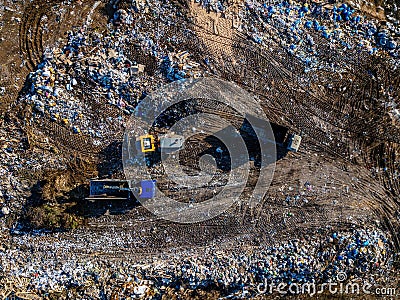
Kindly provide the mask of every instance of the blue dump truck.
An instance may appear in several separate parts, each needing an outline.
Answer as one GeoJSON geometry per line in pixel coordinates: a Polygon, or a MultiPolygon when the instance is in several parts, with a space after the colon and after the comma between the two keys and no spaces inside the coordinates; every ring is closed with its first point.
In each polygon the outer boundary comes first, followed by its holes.
{"type": "MultiPolygon", "coordinates": [[[[103,200],[135,200],[134,196],[129,186],[129,182],[125,180],[115,179],[90,179],[90,195],[85,199],[90,201],[103,200]]],[[[138,182],[131,185],[132,187],[139,196],[140,199],[149,199],[155,197],[156,189],[156,180],[143,180],[138,182]]]]}

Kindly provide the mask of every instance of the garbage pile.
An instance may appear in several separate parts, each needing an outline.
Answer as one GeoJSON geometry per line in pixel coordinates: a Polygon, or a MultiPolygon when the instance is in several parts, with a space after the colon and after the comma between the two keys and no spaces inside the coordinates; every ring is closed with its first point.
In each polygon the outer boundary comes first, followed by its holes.
{"type": "Polygon", "coordinates": [[[167,57],[163,61],[163,67],[167,77],[170,81],[181,80],[188,77],[193,78],[197,78],[203,75],[199,70],[200,64],[189,59],[190,55],[189,51],[182,51],[178,53],[172,53],[174,52],[169,53],[167,57]]]}
{"type": "Polygon", "coordinates": [[[171,4],[161,8],[159,1],[138,2],[138,6],[133,6],[131,10],[118,9],[104,33],[99,33],[85,26],[74,31],[68,32],[68,42],[62,49],[55,48],[46,50],[43,61],[37,66],[37,70],[29,75],[31,89],[24,99],[34,107],[34,116],[39,119],[45,117],[66,127],[76,134],[84,134],[97,138],[101,138],[107,135],[107,130],[92,115],[96,113],[91,110],[90,102],[85,97],[101,105],[110,105],[119,109],[121,113],[118,118],[113,119],[114,124],[124,125],[124,116],[131,114],[140,99],[159,83],[190,77],[201,76],[198,71],[199,64],[190,60],[189,53],[183,51],[178,53],[165,52],[160,46],[157,40],[163,38],[155,28],[144,28],[149,26],[148,14],[144,14],[151,8],[159,7],[159,13],[157,17],[170,23],[176,10],[171,4]],[[167,67],[167,79],[162,74],[151,77],[147,76],[147,70],[150,66],[139,63],[141,57],[131,56],[132,48],[142,55],[151,55],[155,57],[158,67],[167,67]],[[84,94],[82,98],[82,89],[84,94]]]}
{"type": "MultiPolygon", "coordinates": [[[[183,287],[190,289],[206,289],[216,285],[223,293],[232,294],[246,290],[251,291],[253,297],[257,292],[257,286],[266,282],[277,284],[281,282],[290,283],[299,283],[312,282],[319,284],[335,280],[339,272],[345,272],[348,279],[363,278],[372,285],[384,282],[384,273],[389,272],[391,267],[388,260],[392,253],[390,244],[382,231],[373,229],[356,229],[346,232],[333,232],[326,238],[317,235],[304,237],[284,242],[275,246],[261,246],[246,250],[240,249],[240,240],[228,250],[224,250],[216,243],[204,248],[171,251],[167,250],[160,256],[141,257],[127,256],[126,260],[108,261],[100,258],[93,258],[83,261],[65,244],[54,245],[43,243],[41,235],[20,241],[20,246],[31,248],[33,252],[20,252],[16,257],[15,250],[0,250],[0,256],[3,274],[7,274],[8,278],[24,278],[28,280],[27,291],[43,296],[50,291],[60,291],[78,288],[89,293],[81,296],[101,297],[101,293],[106,293],[108,297],[115,288],[119,286],[121,295],[136,297],[147,295],[160,296],[171,288],[177,290],[183,287]],[[38,247],[48,247],[47,251],[40,255],[34,250],[38,247]],[[55,247],[63,248],[53,252],[55,247]]],[[[91,242],[87,241],[89,249],[91,242]]]]}
{"type": "Polygon", "coordinates": [[[31,194],[30,188],[31,183],[27,179],[23,179],[21,172],[28,174],[51,168],[55,168],[61,170],[66,167],[66,163],[62,157],[54,157],[43,155],[43,151],[39,149],[31,151],[27,154],[26,152],[29,147],[28,142],[28,138],[25,133],[16,126],[10,126],[10,124],[2,124],[4,129],[0,129],[0,157],[1,161],[0,168],[0,216],[1,222],[5,222],[3,217],[7,217],[12,213],[18,213],[22,208],[26,200],[31,194]]]}
{"type": "MultiPolygon", "coordinates": [[[[180,41],[174,36],[164,36],[167,27],[173,25],[175,17],[180,13],[173,4],[162,5],[158,0],[136,1],[131,6],[116,11],[105,32],[99,33],[86,25],[74,31],[69,32],[67,45],[59,49],[55,48],[46,50],[43,61],[29,77],[31,89],[24,99],[34,107],[37,119],[46,116],[77,134],[81,133],[100,138],[107,134],[89,114],[90,106],[80,92],[83,88],[87,97],[91,94],[95,102],[105,103],[121,110],[121,116],[112,121],[123,126],[123,117],[132,113],[143,94],[162,82],[178,80],[188,77],[199,77],[204,75],[199,61],[193,61],[187,49],[181,49],[178,53],[167,49],[168,42],[179,46],[180,41]],[[130,51],[133,47],[145,54],[155,57],[160,74],[154,76],[150,79],[146,74],[147,66],[137,62],[137,57],[131,57],[130,51]]],[[[387,53],[394,58],[398,57],[400,46],[399,39],[400,27],[390,21],[383,25],[377,21],[361,15],[357,10],[346,4],[322,6],[316,3],[290,2],[262,2],[246,1],[239,11],[240,25],[237,29],[251,37],[255,43],[268,48],[273,40],[304,62],[307,69],[333,68],[319,59],[321,38],[333,49],[345,55],[346,49],[358,48],[373,53],[387,53]]],[[[209,11],[224,12],[229,5],[224,1],[196,1],[209,11]]],[[[346,66],[334,66],[339,69],[346,66]]]]}
{"type": "MultiPolygon", "coordinates": [[[[122,94],[122,89],[132,93],[136,79],[144,69],[143,65],[136,71],[137,66],[123,56],[119,57],[118,53],[111,47],[97,47],[97,52],[86,53],[86,47],[91,46],[98,43],[98,35],[94,36],[90,43],[84,35],[84,29],[79,32],[70,34],[69,44],[61,51],[56,49],[50,50],[51,54],[46,57],[35,72],[30,74],[31,86],[30,93],[26,96],[26,100],[33,105],[36,117],[42,117],[46,116],[51,120],[69,128],[76,134],[87,134],[93,137],[102,138],[105,134],[97,125],[94,119],[90,114],[94,113],[89,105],[89,101],[85,101],[79,91],[75,93],[75,89],[87,88],[89,93],[86,97],[91,97],[90,92],[96,98],[107,99],[108,104],[119,108],[129,115],[133,110],[132,101],[129,93],[122,94]],[[94,82],[93,89],[89,84],[94,82]]],[[[122,118],[115,118],[113,122],[122,123],[122,118]]]]}
{"type": "MultiPolygon", "coordinates": [[[[92,254],[102,250],[112,255],[114,246],[127,251],[147,248],[146,239],[130,236],[117,236],[116,232],[101,233],[101,238],[93,233],[76,232],[67,237],[55,234],[48,240],[44,233],[14,237],[14,247],[0,247],[0,274],[11,278],[25,278],[28,283],[22,288],[15,284],[10,292],[31,292],[45,297],[50,291],[67,292],[78,289],[82,298],[110,297],[116,290],[130,297],[160,296],[170,289],[219,287],[229,295],[247,289],[256,294],[256,287],[266,280],[273,282],[325,282],[335,279],[339,272],[346,272],[349,277],[367,278],[372,284],[384,279],[377,276],[390,270],[389,258],[392,254],[392,246],[382,231],[373,228],[302,237],[274,246],[261,246],[245,250],[241,248],[240,236],[228,251],[218,243],[212,243],[205,249],[173,249],[158,257],[137,258],[133,255],[127,255],[126,261],[109,261],[100,257],[82,257],[79,253],[92,254]],[[129,242],[133,248],[124,247],[129,242]]],[[[100,140],[110,134],[108,124],[123,127],[126,119],[145,95],[160,84],[189,77],[200,77],[206,74],[203,62],[197,61],[189,50],[179,48],[181,42],[174,36],[165,36],[164,25],[172,27],[180,12],[173,4],[154,0],[132,1],[132,6],[117,10],[105,31],[101,33],[87,26],[70,31],[64,48],[47,48],[43,60],[29,76],[30,90],[23,98],[34,110],[33,116],[39,123],[45,118],[66,128],[76,135],[84,134],[100,140]],[[150,56],[156,61],[155,74],[148,74],[150,66],[132,52],[150,56]],[[105,106],[114,108],[118,114],[102,116],[97,108],[105,106]]],[[[247,1],[238,12],[241,24],[236,28],[262,47],[268,48],[273,40],[305,63],[306,71],[330,66],[319,60],[321,39],[344,56],[347,50],[356,48],[374,55],[388,55],[397,59],[399,50],[398,24],[388,22],[384,25],[364,16],[347,4],[322,6],[314,3],[270,1],[266,3],[247,1]]],[[[0,216],[7,215],[20,208],[22,199],[27,197],[28,187],[18,176],[18,169],[35,170],[42,168],[62,169],[63,157],[51,158],[36,151],[26,155],[23,143],[25,136],[17,131],[2,132],[0,175],[0,216]]],[[[226,1],[198,1],[205,9],[224,13],[229,5],[226,1]]],[[[287,204],[302,202],[307,204],[308,191],[312,192],[313,186],[307,182],[304,195],[286,195],[287,204]]]]}
{"type": "Polygon", "coordinates": [[[347,49],[358,49],[362,51],[368,51],[371,55],[377,52],[381,55],[389,54],[396,59],[399,55],[400,46],[399,39],[400,28],[398,25],[398,21],[381,23],[377,20],[364,16],[358,11],[347,4],[329,5],[324,5],[312,2],[310,4],[296,1],[272,1],[265,3],[253,2],[245,2],[245,8],[242,12],[242,23],[240,30],[244,32],[248,32],[255,42],[267,48],[272,38],[290,53],[302,60],[307,65],[307,70],[320,68],[323,62],[318,58],[321,54],[319,47],[321,42],[329,45],[335,52],[345,55],[347,49]]]}

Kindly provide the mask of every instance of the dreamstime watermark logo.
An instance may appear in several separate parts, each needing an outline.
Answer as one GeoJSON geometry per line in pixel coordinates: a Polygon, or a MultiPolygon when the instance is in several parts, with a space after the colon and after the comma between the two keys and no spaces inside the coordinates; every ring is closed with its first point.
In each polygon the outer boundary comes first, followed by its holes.
{"type": "Polygon", "coordinates": [[[260,294],[270,294],[277,293],[282,295],[291,294],[299,295],[300,294],[308,295],[312,297],[317,294],[348,295],[359,295],[363,294],[368,295],[375,295],[396,296],[396,288],[390,287],[374,287],[368,282],[354,282],[350,281],[346,282],[347,278],[347,274],[344,272],[339,272],[336,276],[336,281],[328,282],[329,283],[316,284],[311,282],[301,283],[291,283],[289,284],[282,282],[278,284],[268,283],[266,279],[264,283],[260,283],[257,287],[257,292],[260,294]]]}
{"type": "Polygon", "coordinates": [[[224,212],[237,201],[248,183],[250,174],[253,183],[251,192],[248,197],[249,205],[253,207],[262,200],[272,180],[275,167],[276,149],[273,131],[261,107],[254,97],[233,83],[210,78],[177,81],[162,87],[141,101],[128,123],[125,133],[123,147],[123,162],[125,175],[136,198],[149,210],[159,217],[176,222],[191,223],[207,220],[224,212]],[[210,198],[199,200],[183,196],[172,197],[168,191],[196,191],[209,190],[218,187],[219,191],[210,198]],[[192,155],[197,159],[200,170],[197,174],[189,174],[182,164],[182,151],[186,151],[186,157],[192,155]],[[188,141],[207,142],[211,147],[200,153],[190,152],[192,145],[188,141]],[[218,181],[219,169],[229,166],[227,179],[218,181]],[[257,146],[258,151],[256,155],[251,151],[257,146]],[[257,163],[257,172],[251,171],[257,163]],[[219,145],[211,146],[217,140],[219,145]],[[153,188],[156,193],[149,193],[153,188]],[[243,125],[237,123],[242,119],[243,125]],[[251,161],[256,161],[251,165],[251,161]]]}

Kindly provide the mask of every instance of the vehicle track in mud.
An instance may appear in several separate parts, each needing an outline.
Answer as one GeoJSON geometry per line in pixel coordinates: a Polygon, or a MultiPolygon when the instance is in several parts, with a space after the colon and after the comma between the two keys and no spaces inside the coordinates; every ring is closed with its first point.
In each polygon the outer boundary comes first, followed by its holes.
{"type": "MultiPolygon", "coordinates": [[[[347,95],[344,100],[349,104],[342,104],[342,99],[336,99],[342,95],[337,93],[335,98],[331,97],[334,92],[329,94],[312,91],[319,82],[312,82],[309,75],[304,72],[304,64],[288,54],[283,50],[279,50],[279,45],[271,46],[271,51],[259,49],[243,35],[235,33],[231,33],[229,38],[221,35],[217,35],[203,28],[194,25],[193,31],[204,37],[203,43],[220,57],[226,56],[218,45],[232,46],[233,57],[226,57],[234,61],[241,60],[241,65],[235,67],[222,63],[222,70],[219,71],[223,78],[231,79],[268,99],[278,100],[277,104],[268,102],[269,105],[280,106],[282,110],[281,114],[287,118],[293,114],[296,109],[300,110],[300,118],[304,122],[313,115],[319,118],[321,122],[329,121],[332,126],[349,131],[355,134],[361,134],[366,131],[364,135],[375,139],[388,140],[400,142],[399,131],[382,120],[383,116],[380,111],[374,117],[375,112],[360,110],[365,100],[372,101],[373,95],[379,94],[379,86],[373,79],[365,80],[367,73],[359,73],[351,85],[360,84],[363,88],[356,93],[347,95]],[[376,124],[377,126],[394,130],[382,136],[381,132],[374,133],[376,124]],[[269,97],[271,87],[275,88],[282,97],[269,97]],[[354,111],[340,110],[336,107],[345,107],[350,106],[354,111]],[[370,119],[376,117],[380,118],[378,122],[371,124],[370,119]],[[247,85],[245,81],[250,81],[254,87],[247,85]],[[290,106],[294,106],[293,111],[288,111],[290,106]],[[307,84],[295,84],[303,81],[307,84]],[[297,105],[290,102],[292,99],[297,105]],[[308,90],[302,90],[306,86],[308,90]]],[[[398,74],[388,74],[388,69],[381,68],[381,83],[394,86],[400,81],[398,74]]],[[[379,70],[375,60],[368,57],[368,61],[364,63],[379,70]]],[[[356,61],[345,62],[353,69],[360,68],[356,61]]],[[[325,71],[325,76],[318,75],[323,78],[336,75],[325,71]]],[[[299,129],[303,124],[294,122],[299,129]]],[[[183,30],[176,29],[175,34],[179,34],[183,30]]],[[[341,80],[341,84],[345,86],[349,83],[341,80]]],[[[326,40],[321,40],[321,43],[326,43],[326,40]]],[[[348,56],[356,55],[352,53],[348,56]]],[[[268,105],[266,110],[268,113],[268,105]]]]}
{"type": "MultiPolygon", "coordinates": [[[[400,78],[398,71],[391,71],[389,65],[372,57],[361,57],[354,53],[347,56],[344,60],[350,70],[364,70],[364,72],[355,72],[355,77],[351,82],[350,88],[345,86],[350,82],[338,82],[351,91],[344,97],[339,93],[316,93],[313,89],[318,82],[312,82],[307,74],[302,70],[301,63],[295,58],[282,51],[276,51],[279,47],[271,47],[271,51],[265,50],[261,53],[244,35],[233,33],[233,29],[225,27],[221,30],[222,22],[218,21],[218,34],[195,23],[192,29],[197,35],[203,37],[196,44],[202,43],[219,57],[227,56],[217,45],[222,42],[225,47],[232,47],[232,56],[227,61],[242,61],[241,70],[237,70],[238,66],[229,68],[223,63],[218,71],[222,78],[233,79],[239,84],[259,95],[261,99],[266,99],[265,104],[267,115],[269,107],[273,105],[274,117],[277,110],[281,110],[281,115],[288,121],[285,125],[295,130],[305,133],[304,143],[308,141],[336,157],[349,161],[350,145],[359,143],[364,138],[382,142],[391,141],[391,146],[399,149],[399,131],[385,111],[378,108],[374,110],[363,108],[367,106],[371,107],[379,105],[374,98],[379,96],[381,89],[390,86],[395,87],[400,78]],[[318,129],[320,123],[329,125],[326,131],[318,129]],[[279,96],[271,95],[270,90],[271,86],[278,91],[279,96]],[[307,81],[306,85],[297,85],[292,83],[307,81]],[[340,133],[328,136],[328,131],[336,131],[340,133]],[[368,77],[369,73],[377,74],[375,78],[368,77]],[[225,36],[220,32],[228,32],[225,36]],[[355,85],[359,85],[359,89],[355,89],[355,85]],[[305,92],[304,87],[308,88],[305,92]]],[[[391,200],[391,205],[387,207],[387,197],[375,200],[383,206],[385,211],[393,216],[393,212],[397,211],[396,200],[391,200]]],[[[399,195],[398,184],[390,183],[390,189],[398,189],[394,194],[399,195]]],[[[319,38],[321,46],[326,45],[326,41],[319,38]]],[[[336,54],[336,58],[339,62],[342,58],[336,54]]],[[[328,51],[321,51],[329,55],[333,54],[328,51]]],[[[381,151],[378,155],[384,155],[385,151],[381,151]]],[[[396,159],[392,152],[392,161],[396,159]]],[[[395,236],[397,231],[391,231],[395,236]]],[[[327,72],[322,72],[328,75],[332,75],[327,72]]]]}
{"type": "MultiPolygon", "coordinates": [[[[19,45],[22,56],[26,59],[28,69],[31,71],[35,69],[38,64],[42,61],[45,47],[49,46],[51,47],[64,37],[66,31],[70,30],[75,26],[81,26],[87,21],[87,17],[91,12],[95,0],[87,1],[83,3],[77,2],[72,4],[71,6],[63,5],[63,0],[52,0],[50,1],[36,0],[24,6],[24,11],[19,30],[19,45]]],[[[98,17],[94,20],[99,21],[98,17]]],[[[105,25],[101,23],[98,25],[105,25]]]]}
{"type": "MultiPolygon", "coordinates": [[[[339,76],[326,71],[320,71],[315,79],[304,72],[303,63],[279,48],[276,44],[271,51],[259,48],[249,41],[247,36],[235,32],[221,20],[218,24],[218,34],[204,24],[197,23],[189,25],[181,21],[193,31],[191,35],[181,36],[185,28],[170,28],[170,34],[180,35],[186,42],[181,45],[191,51],[194,57],[202,58],[204,53],[211,53],[211,60],[217,68],[213,71],[216,76],[235,82],[242,87],[258,96],[270,120],[304,134],[302,155],[306,156],[321,152],[337,159],[343,164],[354,163],[350,157],[352,147],[356,145],[362,148],[368,144],[365,139],[378,143],[376,147],[363,152],[362,163],[353,164],[363,175],[363,180],[357,183],[357,192],[353,197],[358,196],[380,216],[396,240],[399,226],[393,216],[399,205],[397,198],[400,192],[399,184],[392,176],[397,169],[395,162],[399,150],[400,136],[398,129],[381,109],[373,110],[364,108],[376,106],[374,98],[378,98],[381,86],[399,86],[400,80],[398,74],[389,72],[384,63],[378,62],[373,58],[351,53],[346,57],[342,57],[338,54],[332,54],[337,63],[346,63],[353,71],[359,68],[360,72],[353,74],[349,73],[339,76]],[[388,169],[387,173],[378,176],[376,180],[370,178],[368,165],[381,165],[384,156],[393,157],[384,164],[388,169]],[[320,80],[324,82],[326,78],[331,78],[332,89],[318,87],[320,80]],[[366,76],[369,67],[376,78],[366,76]],[[386,193],[387,189],[393,194],[390,198],[386,193]],[[220,48],[229,48],[228,54],[220,48]]],[[[49,43],[43,40],[43,19],[45,14],[49,20],[54,17],[46,14],[60,0],[39,5],[35,1],[26,8],[20,30],[20,46],[31,70],[40,62],[44,45],[49,43]]],[[[348,223],[345,217],[356,210],[353,198],[338,211],[329,205],[324,208],[311,203],[309,207],[295,208],[295,217],[285,221],[287,225],[280,225],[283,231],[292,227],[316,228],[326,223],[329,216],[332,224],[339,219],[345,229],[348,223]]],[[[88,156],[96,155],[103,149],[94,146],[89,137],[73,135],[63,127],[45,119],[41,125],[37,124],[37,129],[50,137],[57,144],[67,151],[73,151],[88,156]]],[[[258,212],[259,217],[251,219],[242,212],[244,225],[254,221],[260,227],[253,234],[271,227],[270,222],[271,218],[279,219],[278,224],[283,224],[283,216],[286,210],[281,208],[281,196],[276,196],[276,204],[265,202],[269,209],[278,211],[272,218],[261,207],[258,212]]],[[[122,227],[131,219],[133,215],[127,214],[127,219],[120,222],[113,215],[107,220],[95,221],[89,226],[90,230],[106,230],[107,226],[122,227]]],[[[210,231],[215,230],[215,235],[227,228],[233,232],[226,235],[249,234],[249,227],[236,222],[228,225],[210,225],[210,231]]],[[[87,101],[93,110],[108,116],[118,116],[118,108],[108,108],[104,97],[100,103],[88,97],[87,101]]],[[[130,55],[141,63],[149,65],[148,75],[154,75],[156,62],[151,57],[145,56],[139,60],[140,54],[132,45],[130,55]]],[[[202,233],[191,226],[181,226],[168,224],[167,228],[185,236],[202,233]]],[[[328,50],[325,39],[314,36],[323,49],[328,50]]],[[[85,15],[91,6],[87,5],[81,15],[85,15]]],[[[82,95],[89,91],[82,87],[82,95]]],[[[335,199],[340,201],[340,195],[336,195],[335,199]]],[[[284,180],[285,176],[279,177],[284,180]]]]}
{"type": "MultiPolygon", "coordinates": [[[[29,2],[25,7],[21,23],[19,29],[19,45],[21,54],[26,61],[26,67],[31,71],[35,70],[37,65],[42,61],[45,47],[62,46],[58,43],[63,43],[66,32],[76,26],[82,26],[87,22],[89,14],[93,15],[93,10],[97,7],[95,0],[82,3],[78,2],[70,6],[64,5],[62,0],[42,1],[29,2]]],[[[33,131],[38,134],[43,133],[49,137],[59,148],[67,152],[75,152],[89,159],[98,154],[103,148],[95,145],[89,136],[80,136],[72,134],[68,129],[61,125],[51,121],[50,116],[44,116],[43,120],[39,120],[33,124],[33,131]]],[[[105,116],[110,116],[115,117],[119,115],[116,108],[113,108],[104,101],[104,97],[98,96],[100,103],[89,93],[88,95],[85,85],[91,85],[90,81],[86,80],[81,82],[80,91],[80,95],[91,108],[95,116],[95,112],[101,113],[105,116]]],[[[96,16],[91,16],[93,22],[97,22],[97,25],[104,25],[106,21],[103,13],[95,12],[96,16]]]]}
{"type": "MultiPolygon", "coordinates": [[[[371,126],[371,115],[359,117],[355,114],[350,114],[345,111],[338,110],[335,106],[342,107],[351,106],[358,113],[357,104],[363,101],[353,101],[353,94],[345,98],[349,104],[341,104],[345,101],[336,101],[326,96],[321,100],[321,93],[312,93],[308,91],[298,92],[291,82],[296,81],[305,76],[301,63],[283,51],[271,55],[266,51],[262,52],[248,42],[242,42],[247,37],[234,33],[230,33],[231,38],[227,38],[222,35],[216,35],[197,26],[193,31],[198,33],[200,29],[210,42],[206,42],[208,48],[212,47],[214,52],[223,57],[223,53],[219,50],[220,44],[232,45],[236,60],[244,58],[244,63],[236,70],[225,64],[221,71],[222,78],[233,79],[247,89],[252,91],[266,99],[274,99],[273,103],[269,101],[262,103],[267,111],[272,108],[278,118],[277,110],[280,111],[280,117],[285,116],[286,125],[290,128],[303,131],[309,137],[331,152],[345,158],[349,155],[347,145],[341,141],[342,137],[327,136],[323,131],[319,129],[312,117],[316,116],[319,122],[325,122],[329,120],[330,126],[358,135],[368,136],[377,139],[390,139],[399,142],[398,131],[390,132],[380,131],[376,128],[394,128],[382,123],[382,119],[377,119],[375,126],[371,126]],[[246,74],[251,72],[252,87],[246,84],[242,74],[246,74]],[[273,94],[264,89],[273,86],[280,95],[273,94]],[[260,77],[260,69],[264,76],[260,77]],[[291,101],[295,101],[298,105],[294,105],[291,101]],[[278,62],[275,58],[282,58],[278,62]],[[289,71],[286,66],[291,66],[289,71]]],[[[33,11],[26,17],[27,21],[21,25],[21,33],[24,37],[22,45],[32,44],[32,40],[42,40],[42,38],[28,38],[28,24],[33,23],[34,32],[39,32],[40,21],[43,15],[40,9],[37,13],[33,11]]],[[[35,50],[33,54],[27,51],[28,57],[38,57],[39,49],[37,45],[42,43],[35,42],[36,47],[27,47],[35,50]]],[[[188,49],[193,48],[193,44],[202,45],[195,35],[188,49]]],[[[141,57],[133,46],[131,52],[133,57],[141,57]]],[[[154,61],[150,66],[150,72],[154,74],[154,61]]],[[[356,100],[363,99],[365,94],[359,94],[356,100]]],[[[177,35],[181,34],[181,29],[173,29],[177,35]]],[[[365,84],[372,90],[371,80],[365,84]]],[[[145,63],[149,60],[144,56],[141,60],[145,63]]],[[[104,109],[100,103],[95,109],[104,109]]],[[[232,30],[224,27],[221,32],[232,30]]],[[[70,138],[74,138],[73,134],[70,138]]]]}

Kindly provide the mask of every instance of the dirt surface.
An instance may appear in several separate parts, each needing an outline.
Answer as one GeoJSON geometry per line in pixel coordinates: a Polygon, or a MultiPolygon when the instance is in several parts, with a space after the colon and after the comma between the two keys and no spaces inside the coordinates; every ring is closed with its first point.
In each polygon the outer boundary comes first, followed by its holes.
{"type": "MultiPolygon", "coordinates": [[[[96,1],[88,2],[71,1],[71,5],[65,5],[61,6],[61,1],[54,1],[32,2],[28,4],[24,1],[3,1],[2,6],[2,25],[0,29],[2,39],[1,42],[1,51],[0,55],[2,76],[0,85],[6,87],[6,92],[2,99],[1,112],[4,113],[12,102],[17,98],[18,94],[24,87],[25,79],[30,71],[32,71],[41,60],[44,50],[48,47],[53,47],[65,43],[66,32],[76,26],[80,26],[84,23],[93,6],[96,1]]],[[[102,12],[96,11],[93,17],[99,26],[104,26],[108,19],[103,17],[102,12]]]]}

